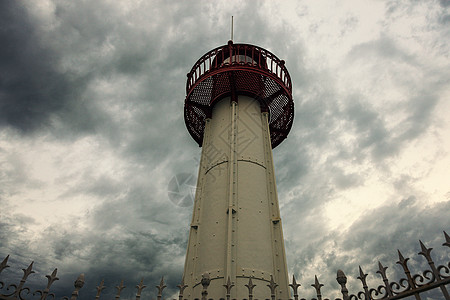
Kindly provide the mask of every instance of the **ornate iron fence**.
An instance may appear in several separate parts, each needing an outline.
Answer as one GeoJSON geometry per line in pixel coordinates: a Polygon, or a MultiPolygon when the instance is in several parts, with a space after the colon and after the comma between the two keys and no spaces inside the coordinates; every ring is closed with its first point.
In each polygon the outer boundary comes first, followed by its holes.
{"type": "MultiPolygon", "coordinates": [[[[421,300],[421,293],[432,290],[438,290],[443,299],[450,300],[449,293],[445,285],[450,284],[450,262],[436,266],[431,256],[432,248],[428,248],[420,241],[421,250],[418,254],[424,257],[430,268],[416,274],[411,274],[408,265],[409,258],[405,258],[399,250],[398,253],[399,258],[397,262],[402,268],[404,272],[404,277],[397,281],[390,281],[386,275],[386,267],[379,262],[379,270],[375,272],[381,276],[382,284],[375,288],[370,288],[366,281],[367,274],[359,266],[359,279],[362,285],[362,290],[354,294],[350,294],[346,286],[347,278],[342,270],[337,271],[337,280],[343,300],[355,300],[360,299],[370,300],[385,299],[392,300],[413,297],[417,300],[421,300]]],[[[58,280],[56,268],[50,275],[46,275],[48,282],[46,287],[32,292],[25,284],[29,276],[33,273],[33,261],[26,269],[22,269],[24,274],[19,283],[7,285],[4,281],[0,281],[0,300],[24,300],[28,295],[38,296],[40,300],[45,300],[49,298],[55,299],[55,294],[50,292],[51,285],[58,280]]],[[[84,273],[75,280],[73,291],[70,297],[66,296],[61,298],[67,300],[76,300],[84,283],[84,273]]],[[[203,289],[202,294],[197,299],[208,300],[209,277],[205,273],[201,282],[203,289]]],[[[322,296],[321,290],[323,286],[315,275],[315,282],[311,286],[315,289],[316,297],[312,300],[329,300],[322,296]]],[[[277,284],[272,279],[267,285],[268,299],[275,300],[277,284]]],[[[307,300],[299,297],[298,290],[300,286],[294,276],[290,285],[293,291],[293,300],[307,300]]],[[[161,300],[166,287],[163,277],[157,287],[157,300],[161,300]]],[[[229,279],[224,287],[224,294],[227,300],[231,299],[231,292],[234,286],[229,279]]],[[[142,292],[146,287],[142,280],[136,287],[136,300],[140,300],[142,292]]],[[[246,286],[248,290],[248,300],[253,300],[253,290],[255,286],[250,278],[246,286]]],[[[115,300],[120,300],[122,290],[125,288],[123,280],[116,288],[115,300]]],[[[186,286],[183,281],[177,286],[179,289],[178,300],[185,299],[183,295],[186,286]]],[[[99,299],[105,287],[103,279],[97,289],[95,300],[99,299]]],[[[0,265],[0,276],[4,269],[8,268],[8,255],[0,265]]],[[[450,238],[444,230],[445,241],[442,246],[450,247],[450,238]]]]}

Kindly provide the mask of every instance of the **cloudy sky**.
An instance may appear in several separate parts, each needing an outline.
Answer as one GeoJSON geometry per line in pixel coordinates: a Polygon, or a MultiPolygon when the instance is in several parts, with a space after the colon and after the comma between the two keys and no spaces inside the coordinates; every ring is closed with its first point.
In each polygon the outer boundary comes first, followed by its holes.
{"type": "Polygon", "coordinates": [[[417,271],[425,266],[419,252],[418,238],[432,248],[435,260],[442,263],[450,258],[443,246],[443,229],[450,233],[450,4],[449,0],[339,1],[67,1],[39,0],[35,1],[0,1],[0,219],[0,260],[10,253],[9,268],[1,274],[14,284],[23,269],[34,259],[37,272],[30,277],[41,288],[46,282],[45,275],[57,267],[60,280],[53,285],[58,297],[70,293],[76,276],[85,272],[87,282],[82,291],[83,297],[93,298],[95,287],[103,277],[109,294],[123,278],[127,287],[122,293],[131,297],[140,278],[148,286],[143,295],[152,295],[161,275],[173,289],[181,279],[192,206],[182,205],[170,197],[171,180],[179,174],[196,174],[201,150],[188,133],[183,120],[186,74],[198,58],[209,50],[226,43],[230,37],[230,18],[234,15],[234,41],[262,46],[284,60],[292,78],[295,107],[294,123],[288,138],[273,151],[289,269],[301,284],[301,294],[310,297],[315,273],[325,286],[322,290],[327,297],[337,296],[336,270],[342,268],[348,276],[351,291],[357,292],[358,264],[369,274],[368,281],[379,285],[376,262],[380,259],[394,277],[398,272],[396,248],[412,259],[411,268],[417,271]]]}

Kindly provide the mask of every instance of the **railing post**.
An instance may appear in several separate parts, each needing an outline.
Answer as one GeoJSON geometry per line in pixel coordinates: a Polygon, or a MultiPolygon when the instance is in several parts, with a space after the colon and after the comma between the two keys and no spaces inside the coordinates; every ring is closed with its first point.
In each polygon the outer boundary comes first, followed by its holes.
{"type": "Polygon", "coordinates": [[[342,270],[338,270],[337,273],[337,277],[336,279],[338,283],[339,283],[341,287],[341,291],[343,298],[343,300],[347,300],[349,299],[348,290],[346,286],[347,280],[347,278],[345,274],[342,270]]]}
{"type": "Polygon", "coordinates": [[[207,297],[208,293],[207,289],[209,285],[211,280],[210,281],[209,275],[208,273],[204,273],[202,276],[201,283],[203,288],[202,293],[202,300],[207,300],[207,297]]]}
{"type": "Polygon", "coordinates": [[[84,274],[80,274],[74,283],[75,290],[72,293],[70,300],[75,300],[77,299],[79,294],[79,290],[84,286],[85,278],[84,274]]]}

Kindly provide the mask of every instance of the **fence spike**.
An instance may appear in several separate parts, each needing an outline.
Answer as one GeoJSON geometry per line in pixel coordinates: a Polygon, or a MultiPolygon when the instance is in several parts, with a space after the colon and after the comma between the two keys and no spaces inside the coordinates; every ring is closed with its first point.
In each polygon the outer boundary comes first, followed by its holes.
{"type": "Polygon", "coordinates": [[[186,287],[187,289],[188,285],[186,285],[184,281],[184,277],[183,275],[181,283],[178,285],[177,286],[179,289],[179,300],[182,300],[183,298],[183,294],[186,287]]]}
{"type": "Polygon", "coordinates": [[[157,298],[159,300],[162,298],[162,294],[163,290],[167,287],[164,283],[164,275],[161,279],[161,280],[158,286],[155,287],[158,289],[158,293],[157,298]]]}
{"type": "Polygon", "coordinates": [[[116,286],[117,292],[116,297],[115,295],[115,299],[120,299],[120,295],[122,290],[127,287],[123,285],[124,281],[122,280],[119,286],[116,286]]]}
{"type": "MultiPolygon", "coordinates": [[[[56,276],[57,272],[57,268],[55,268],[51,275],[47,275],[44,277],[47,277],[48,281],[46,288],[43,290],[36,290],[33,294],[33,295],[38,294],[40,294],[40,300],[45,300],[49,294],[49,291],[51,286],[55,280],[56,281],[60,279],[56,276]]],[[[51,295],[52,295],[54,299],[54,294],[50,294],[51,295]]]]}
{"type": "Polygon", "coordinates": [[[342,270],[339,269],[337,272],[337,276],[336,279],[339,284],[340,284],[341,288],[341,292],[343,296],[343,300],[347,300],[349,299],[348,290],[346,286],[347,280],[347,278],[345,274],[342,270]]]}
{"type": "Polygon", "coordinates": [[[421,240],[419,240],[421,248],[421,251],[417,254],[424,256],[426,259],[432,271],[431,274],[432,272],[433,277],[430,282],[434,282],[436,280],[440,280],[440,277],[439,272],[436,268],[431,256],[431,250],[434,248],[428,248],[423,244],[421,240]]]}
{"type": "Polygon", "coordinates": [[[427,248],[420,239],[419,241],[421,248],[421,252],[417,253],[420,255],[424,256],[427,260],[428,262],[432,261],[431,256],[431,250],[434,248],[427,248]]]}
{"type": "Polygon", "coordinates": [[[22,270],[24,273],[22,278],[19,284],[14,293],[14,296],[12,297],[19,298],[20,296],[20,294],[27,279],[29,275],[34,273],[36,273],[32,270],[34,261],[32,261],[28,267],[26,268],[28,269],[22,269],[22,270]]]}
{"type": "MultiPolygon", "coordinates": [[[[384,267],[380,261],[378,263],[379,270],[375,272],[380,274],[384,283],[375,288],[369,288],[367,285],[367,275],[359,265],[359,275],[358,279],[362,282],[364,291],[360,291],[357,295],[349,294],[346,286],[347,278],[342,270],[338,270],[336,280],[340,284],[343,300],[356,299],[373,299],[373,297],[381,297],[379,299],[401,299],[412,296],[419,300],[422,293],[431,290],[440,289],[445,299],[450,300],[450,296],[446,287],[450,282],[449,271],[450,267],[450,263],[446,262],[442,265],[436,265],[431,254],[433,248],[429,248],[419,239],[421,251],[417,254],[426,258],[431,269],[427,269],[417,274],[411,273],[408,266],[409,257],[404,257],[400,250],[398,250],[398,260],[396,263],[401,265],[407,278],[403,277],[398,281],[389,281],[386,274],[387,267],[384,267]]],[[[0,293],[0,299],[23,300],[25,292],[30,295],[30,289],[24,286],[29,275],[34,274],[33,267],[34,262],[31,262],[26,269],[22,269],[23,275],[18,285],[14,284],[9,284],[7,288],[8,294],[4,294],[0,293]]],[[[51,286],[58,279],[56,268],[50,275],[46,275],[48,281],[46,289],[34,291],[33,295],[40,294],[40,300],[46,300],[51,296],[55,299],[54,294],[49,292],[51,286]]],[[[79,296],[79,290],[84,286],[84,274],[80,274],[74,284],[74,289],[70,297],[63,297],[62,300],[77,300],[79,296]]],[[[202,274],[201,283],[203,287],[201,300],[206,300],[208,294],[207,290],[210,284],[209,273],[202,274]]],[[[298,289],[301,285],[296,282],[295,276],[292,276],[292,281],[289,285],[293,290],[294,300],[299,300],[298,289]]],[[[324,285],[319,282],[317,276],[315,276],[315,282],[311,286],[315,288],[317,296],[316,300],[322,300],[321,289],[324,285]]],[[[253,290],[256,285],[252,282],[253,277],[248,277],[248,284],[245,285],[249,292],[248,300],[254,300],[253,290]]],[[[277,285],[274,280],[273,275],[270,275],[270,282],[267,286],[271,289],[271,299],[275,300],[276,296],[276,289],[277,285]]],[[[230,300],[231,288],[235,286],[228,277],[227,282],[224,286],[227,291],[227,300],[230,300]]],[[[140,283],[136,287],[138,290],[136,296],[136,300],[140,300],[142,291],[146,287],[141,279],[140,283]]],[[[0,272],[9,267],[8,262],[10,255],[7,255],[0,263],[0,272]]],[[[187,286],[183,278],[179,286],[180,291],[178,300],[183,300],[183,295],[184,291],[187,286]]],[[[165,287],[163,276],[160,281],[158,300],[162,300],[162,292],[165,287]]],[[[122,280],[119,286],[116,287],[117,291],[116,300],[119,300],[121,292],[125,287],[122,280]]],[[[105,288],[103,279],[97,289],[97,294],[95,299],[98,300],[103,289],[105,288]]],[[[450,236],[443,230],[446,242],[442,245],[450,248],[450,236]]],[[[6,287],[5,283],[0,281],[0,289],[6,287]]]]}
{"type": "Polygon", "coordinates": [[[136,286],[137,289],[136,300],[139,300],[141,296],[141,293],[144,288],[146,288],[146,287],[143,283],[143,278],[142,278],[139,284],[139,285],[136,286]]]}
{"type": "Polygon", "coordinates": [[[407,258],[405,259],[401,252],[399,251],[401,250],[397,250],[398,252],[399,261],[397,263],[402,265],[406,263],[409,259],[410,258],[407,258]]]}
{"type": "Polygon", "coordinates": [[[102,291],[107,287],[105,286],[104,285],[104,281],[103,278],[99,286],[96,287],[97,291],[97,293],[95,299],[98,300],[102,291]]]}
{"type": "Polygon", "coordinates": [[[224,285],[223,285],[226,289],[226,294],[227,300],[231,299],[230,298],[230,294],[231,290],[234,286],[231,281],[230,276],[228,276],[227,281],[228,282],[224,285]]]}
{"type": "MultiPolygon", "coordinates": [[[[434,248],[428,248],[419,240],[421,246],[421,250],[422,251],[417,254],[424,256],[426,258],[429,265],[432,271],[432,273],[433,277],[429,283],[436,281],[441,281],[441,276],[433,261],[431,257],[431,250],[434,248]]],[[[446,299],[450,299],[450,296],[445,286],[440,286],[440,288],[445,298],[446,299]]]]}
{"type": "Polygon", "coordinates": [[[53,282],[58,280],[60,279],[56,276],[57,272],[57,268],[55,268],[51,275],[46,275],[47,279],[48,279],[48,283],[47,287],[50,288],[50,287],[53,283],[53,282]]]}
{"type": "Polygon", "coordinates": [[[311,285],[311,286],[315,288],[317,296],[317,298],[318,300],[322,300],[321,290],[320,292],[321,287],[325,286],[319,282],[317,277],[315,274],[315,283],[311,285]]]}
{"type": "Polygon", "coordinates": [[[360,265],[359,267],[359,274],[360,274],[357,278],[362,282],[365,298],[365,299],[369,299],[369,292],[367,284],[366,278],[368,275],[369,274],[365,274],[362,269],[360,265]]]}
{"type": "Polygon", "coordinates": [[[362,269],[360,265],[359,268],[359,276],[357,278],[361,280],[364,286],[365,284],[366,286],[366,278],[368,275],[369,274],[365,274],[362,269]]]}
{"type": "Polygon", "coordinates": [[[1,274],[2,270],[9,267],[9,265],[7,265],[8,259],[9,259],[9,255],[7,255],[4,259],[0,265],[0,272],[1,274]]]}
{"type": "Polygon", "coordinates": [[[401,265],[404,271],[406,276],[407,276],[407,280],[409,285],[407,289],[413,289],[416,287],[411,275],[410,271],[407,265],[409,258],[404,258],[399,249],[398,251],[399,259],[400,260],[396,262],[401,265]]]}
{"type": "Polygon", "coordinates": [[[27,277],[31,274],[36,273],[32,270],[34,262],[33,260],[28,267],[26,268],[28,269],[22,269],[22,270],[24,273],[23,279],[27,279],[27,277]]]}
{"type": "Polygon", "coordinates": [[[252,300],[253,298],[253,291],[254,287],[255,287],[257,286],[253,284],[252,279],[253,278],[249,277],[249,281],[248,284],[244,285],[248,288],[249,296],[249,300],[252,300]]]}
{"type": "Polygon", "coordinates": [[[382,277],[382,279],[384,283],[387,294],[392,297],[393,295],[392,288],[386,275],[386,271],[388,267],[384,267],[381,263],[382,262],[378,261],[379,269],[379,270],[375,272],[379,273],[382,277]]]}
{"type": "Polygon", "coordinates": [[[443,243],[443,247],[444,246],[450,247],[450,236],[444,231],[443,230],[444,234],[445,237],[446,241],[446,242],[443,243]]]}
{"type": "MultiPolygon", "coordinates": [[[[9,255],[7,255],[3,260],[1,264],[0,262],[0,274],[4,268],[5,269],[9,267],[9,265],[7,265],[7,262],[9,258],[9,255]]],[[[3,288],[5,284],[3,281],[0,281],[0,289],[4,289],[3,288]]]]}
{"type": "Polygon", "coordinates": [[[85,280],[85,276],[84,274],[80,274],[76,280],[75,279],[74,285],[75,289],[72,293],[70,300],[75,300],[77,299],[79,294],[79,290],[84,286],[85,280]]]}
{"type": "Polygon", "coordinates": [[[272,275],[271,274],[271,279],[269,284],[267,285],[270,289],[271,293],[271,299],[274,300],[275,300],[275,290],[278,285],[279,284],[276,284],[274,280],[272,275]]]}
{"type": "Polygon", "coordinates": [[[288,285],[293,289],[294,295],[294,300],[298,300],[298,288],[302,285],[297,283],[294,274],[292,278],[292,283],[288,285]]]}

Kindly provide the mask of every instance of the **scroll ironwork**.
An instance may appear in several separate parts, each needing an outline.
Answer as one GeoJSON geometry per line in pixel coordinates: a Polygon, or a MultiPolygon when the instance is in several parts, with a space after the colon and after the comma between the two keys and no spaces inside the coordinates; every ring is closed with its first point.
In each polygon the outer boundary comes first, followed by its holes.
{"type": "MultiPolygon", "coordinates": [[[[343,270],[338,270],[336,280],[340,287],[341,298],[335,298],[335,300],[379,300],[383,299],[390,300],[403,299],[407,297],[413,297],[417,300],[421,300],[421,294],[428,291],[433,290],[444,299],[450,300],[449,292],[446,286],[450,284],[450,261],[436,266],[431,255],[432,248],[428,248],[423,242],[419,241],[421,250],[418,254],[426,259],[429,268],[416,274],[411,272],[408,265],[409,258],[398,251],[398,263],[401,267],[405,276],[396,281],[390,280],[386,274],[387,268],[379,261],[377,273],[381,282],[377,287],[370,287],[366,279],[368,275],[360,266],[357,278],[361,283],[363,289],[350,295],[347,286],[347,278],[343,270]]],[[[50,275],[46,275],[48,284],[42,289],[38,289],[33,292],[26,285],[29,276],[33,274],[33,261],[26,269],[22,269],[23,273],[21,280],[17,283],[8,284],[0,277],[0,300],[24,300],[39,296],[39,300],[56,299],[55,294],[50,291],[54,283],[59,280],[56,268],[50,275]]],[[[65,296],[58,298],[64,300],[77,300],[85,281],[85,274],[80,274],[74,283],[74,289],[69,298],[65,296]]],[[[211,281],[208,274],[204,274],[200,282],[203,288],[199,299],[208,300],[208,288],[211,281]]],[[[265,288],[267,293],[267,299],[276,300],[276,289],[278,285],[272,278],[265,288]]],[[[323,297],[321,289],[324,286],[315,275],[313,286],[316,295],[314,300],[330,300],[323,297]]],[[[225,299],[230,300],[235,283],[228,277],[227,282],[223,285],[225,299]]],[[[293,298],[289,300],[307,300],[299,297],[299,292],[300,285],[293,276],[290,286],[293,291],[293,298]]],[[[143,278],[136,287],[136,300],[149,299],[141,296],[145,287],[143,278]]],[[[158,300],[163,300],[163,291],[166,287],[163,277],[156,287],[158,300]]],[[[255,285],[252,281],[251,277],[246,285],[248,291],[248,300],[253,300],[255,285]]],[[[183,293],[187,287],[183,278],[179,286],[178,300],[186,299],[183,293]]],[[[95,299],[100,299],[102,291],[106,288],[103,279],[97,288],[95,299]]],[[[122,290],[126,288],[123,281],[116,287],[117,291],[115,296],[116,300],[120,300],[122,290]]],[[[9,267],[8,263],[9,255],[0,263],[0,275],[9,267]]],[[[445,241],[442,246],[450,247],[450,236],[444,231],[445,241]]]]}

